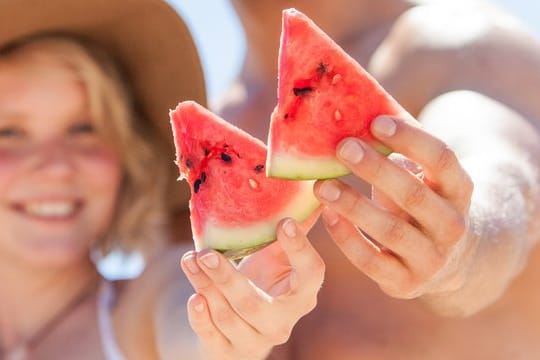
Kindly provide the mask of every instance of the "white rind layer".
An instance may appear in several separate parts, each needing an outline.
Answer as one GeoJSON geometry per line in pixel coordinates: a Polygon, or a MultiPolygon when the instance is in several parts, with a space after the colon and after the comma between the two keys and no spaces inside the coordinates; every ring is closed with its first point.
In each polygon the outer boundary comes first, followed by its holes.
{"type": "Polygon", "coordinates": [[[349,174],[351,171],[335,157],[322,157],[316,158],[314,157],[304,158],[300,156],[293,156],[286,152],[280,153],[274,152],[267,158],[267,172],[268,176],[273,177],[291,179],[324,179],[335,178],[349,174]]]}
{"type": "Polygon", "coordinates": [[[301,189],[294,198],[291,198],[287,207],[270,219],[264,221],[258,222],[246,227],[226,227],[213,223],[210,218],[205,226],[205,231],[202,235],[202,241],[197,242],[197,251],[208,247],[222,251],[231,250],[239,250],[258,246],[275,240],[276,236],[276,228],[279,221],[286,217],[289,217],[301,222],[308,218],[318,207],[320,204],[314,195],[313,190],[314,181],[306,181],[300,183],[301,189]]]}

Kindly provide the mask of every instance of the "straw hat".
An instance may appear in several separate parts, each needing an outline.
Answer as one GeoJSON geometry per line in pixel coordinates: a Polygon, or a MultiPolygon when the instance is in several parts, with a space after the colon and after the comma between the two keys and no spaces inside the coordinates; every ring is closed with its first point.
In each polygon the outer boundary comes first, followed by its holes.
{"type": "MultiPolygon", "coordinates": [[[[168,114],[170,109],[174,109],[179,101],[190,99],[206,104],[204,79],[197,51],[188,29],[176,11],[164,1],[158,0],[0,0],[0,48],[20,39],[38,33],[54,32],[71,34],[87,39],[112,54],[132,85],[137,104],[144,116],[155,123],[170,144],[170,153],[162,156],[170,156],[172,166],[174,158],[174,150],[168,114]]],[[[175,188],[171,189],[174,206],[186,206],[189,192],[177,183],[175,188]]]]}

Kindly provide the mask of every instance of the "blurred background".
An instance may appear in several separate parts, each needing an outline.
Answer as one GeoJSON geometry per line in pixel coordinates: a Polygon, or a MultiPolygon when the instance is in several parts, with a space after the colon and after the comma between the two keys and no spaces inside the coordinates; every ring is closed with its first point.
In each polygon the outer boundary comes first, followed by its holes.
{"type": "MultiPolygon", "coordinates": [[[[216,101],[220,94],[226,90],[228,85],[235,77],[241,65],[244,56],[245,48],[244,38],[240,24],[228,0],[166,0],[182,14],[193,34],[203,63],[209,95],[210,104],[216,101]]],[[[494,2],[519,18],[540,38],[540,0],[487,0],[494,2]]],[[[114,278],[135,276],[140,272],[143,266],[142,258],[136,255],[125,257],[115,254],[100,263],[101,270],[107,277],[114,278]]]]}
{"type": "MultiPolygon", "coordinates": [[[[228,0],[168,0],[185,18],[194,35],[203,62],[209,93],[210,102],[214,101],[235,76],[241,64],[245,51],[243,34],[240,25],[228,0]]],[[[540,0],[489,0],[506,9],[521,19],[540,37],[540,0]]]]}

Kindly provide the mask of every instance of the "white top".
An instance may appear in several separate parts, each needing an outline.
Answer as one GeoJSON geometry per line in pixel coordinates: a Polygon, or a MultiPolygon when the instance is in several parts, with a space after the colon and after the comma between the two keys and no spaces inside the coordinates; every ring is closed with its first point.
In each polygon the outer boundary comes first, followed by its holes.
{"type": "Polygon", "coordinates": [[[97,301],[97,309],[99,333],[100,332],[103,351],[107,360],[123,360],[125,359],[118,346],[115,339],[111,316],[111,313],[116,300],[116,292],[112,283],[105,280],[102,283],[98,292],[97,301]]]}

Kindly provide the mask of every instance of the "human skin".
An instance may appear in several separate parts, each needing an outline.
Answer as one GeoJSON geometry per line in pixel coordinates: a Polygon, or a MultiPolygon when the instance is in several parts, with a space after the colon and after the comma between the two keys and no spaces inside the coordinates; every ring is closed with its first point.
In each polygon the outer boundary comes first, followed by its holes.
{"type": "MultiPolygon", "coordinates": [[[[72,72],[58,64],[40,65],[0,61],[0,195],[1,199],[0,216],[0,290],[2,297],[0,308],[0,323],[2,346],[8,348],[26,337],[32,336],[51,315],[59,312],[78,294],[97,285],[98,273],[88,254],[89,250],[106,230],[112,218],[121,178],[121,170],[118,157],[113,148],[97,135],[90,118],[84,91],[72,72]]],[[[47,335],[31,355],[40,358],[58,358],[59,350],[65,356],[76,349],[69,346],[58,348],[50,345],[62,339],[69,342],[77,332],[85,334],[85,342],[74,341],[81,349],[88,349],[100,341],[95,327],[81,327],[95,322],[94,317],[84,323],[80,320],[93,314],[92,295],[72,313],[67,315],[64,322],[47,335]]],[[[97,356],[98,347],[88,353],[97,356]]]]}
{"type": "MultiPolygon", "coordinates": [[[[97,241],[105,235],[113,220],[123,172],[120,158],[109,141],[98,132],[90,113],[87,95],[78,75],[65,65],[53,60],[36,61],[27,56],[0,59],[0,295],[0,356],[39,334],[28,355],[37,359],[105,359],[103,344],[98,322],[97,293],[103,280],[89,254],[97,241]],[[73,309],[69,304],[82,294],[83,298],[73,309]],[[52,319],[59,319],[51,326],[46,326],[52,319]]],[[[148,255],[146,267],[142,274],[134,279],[110,282],[115,289],[116,303],[110,310],[114,339],[126,359],[144,359],[197,358],[199,351],[194,333],[189,328],[185,305],[191,292],[190,285],[182,276],[177,261],[188,246],[175,247],[158,237],[152,239],[153,252],[148,255]]],[[[181,234],[189,240],[189,212],[185,211],[179,215],[174,234],[181,234]]]]}
{"type": "Polygon", "coordinates": [[[1,165],[0,170],[0,191],[4,200],[1,215],[2,243],[13,255],[38,265],[49,266],[74,260],[74,256],[84,254],[95,239],[103,234],[112,217],[121,176],[118,159],[112,148],[94,134],[83,92],[75,78],[61,68],[51,69],[48,76],[37,77],[24,66],[6,66],[2,68],[2,92],[0,96],[2,114],[0,132],[1,165]],[[91,174],[104,174],[97,178],[91,174]],[[58,106],[63,100],[66,105],[58,106]],[[40,211],[46,213],[40,217],[40,211]]]}
{"type": "MultiPolygon", "coordinates": [[[[321,200],[341,216],[339,225],[317,227],[308,235],[326,262],[326,276],[316,309],[299,322],[288,344],[275,350],[276,358],[307,359],[407,358],[422,359],[530,358],[540,353],[540,345],[533,339],[540,331],[540,291],[535,284],[540,265],[538,243],[538,122],[540,108],[535,98],[540,86],[540,78],[535,70],[540,64],[540,52],[537,42],[514,20],[484,5],[449,9],[437,4],[421,6],[415,2],[388,1],[377,4],[365,1],[337,1],[333,6],[351,11],[363,10],[356,24],[347,20],[332,22],[338,15],[317,1],[258,2],[258,6],[238,0],[233,2],[248,33],[248,55],[240,76],[219,107],[222,116],[265,140],[268,121],[254,121],[271,112],[275,104],[276,67],[281,7],[296,6],[312,18],[379,80],[382,84],[423,125],[423,130],[410,129],[397,119],[397,132],[390,137],[373,131],[379,139],[424,167],[423,179],[429,180],[418,197],[399,198],[410,191],[385,182],[411,179],[388,159],[378,158],[368,148],[362,161],[355,165],[348,163],[356,176],[346,180],[359,191],[345,191],[338,201],[321,200]],[[391,266],[373,260],[383,256],[352,230],[352,224],[369,229],[376,240],[397,253],[407,266],[391,266]],[[357,178],[372,182],[379,190],[377,200],[392,210],[376,229],[365,213],[370,186],[357,178]],[[412,208],[434,214],[411,226],[410,215],[419,216],[412,208]],[[431,139],[436,136],[419,154],[411,144],[431,139]],[[385,164],[389,176],[377,178],[375,170],[385,164]],[[421,156],[444,154],[440,157],[426,162],[421,156]],[[451,229],[447,236],[433,234],[443,229],[451,229]],[[438,253],[427,248],[445,243],[438,253]],[[407,220],[392,228],[394,218],[407,220]],[[396,241],[405,239],[407,246],[396,247],[396,241]],[[453,185],[465,191],[443,191],[453,185]],[[439,179],[440,170],[450,171],[439,179]],[[387,229],[407,229],[388,233],[387,229]],[[466,249],[456,255],[456,248],[466,249]]],[[[348,189],[344,183],[332,181],[343,189],[348,189]]],[[[317,195],[323,186],[320,182],[316,187],[317,195]]]]}
{"type": "Polygon", "coordinates": [[[313,309],[324,277],[324,263],[307,238],[301,226],[292,219],[285,219],[278,224],[277,241],[243,260],[237,268],[223,256],[215,251],[208,249],[197,252],[193,251],[186,253],[182,259],[182,267],[196,292],[188,301],[188,312],[190,324],[199,337],[203,350],[204,358],[213,359],[248,360],[265,359],[274,346],[285,343],[298,320],[313,309]]]}

